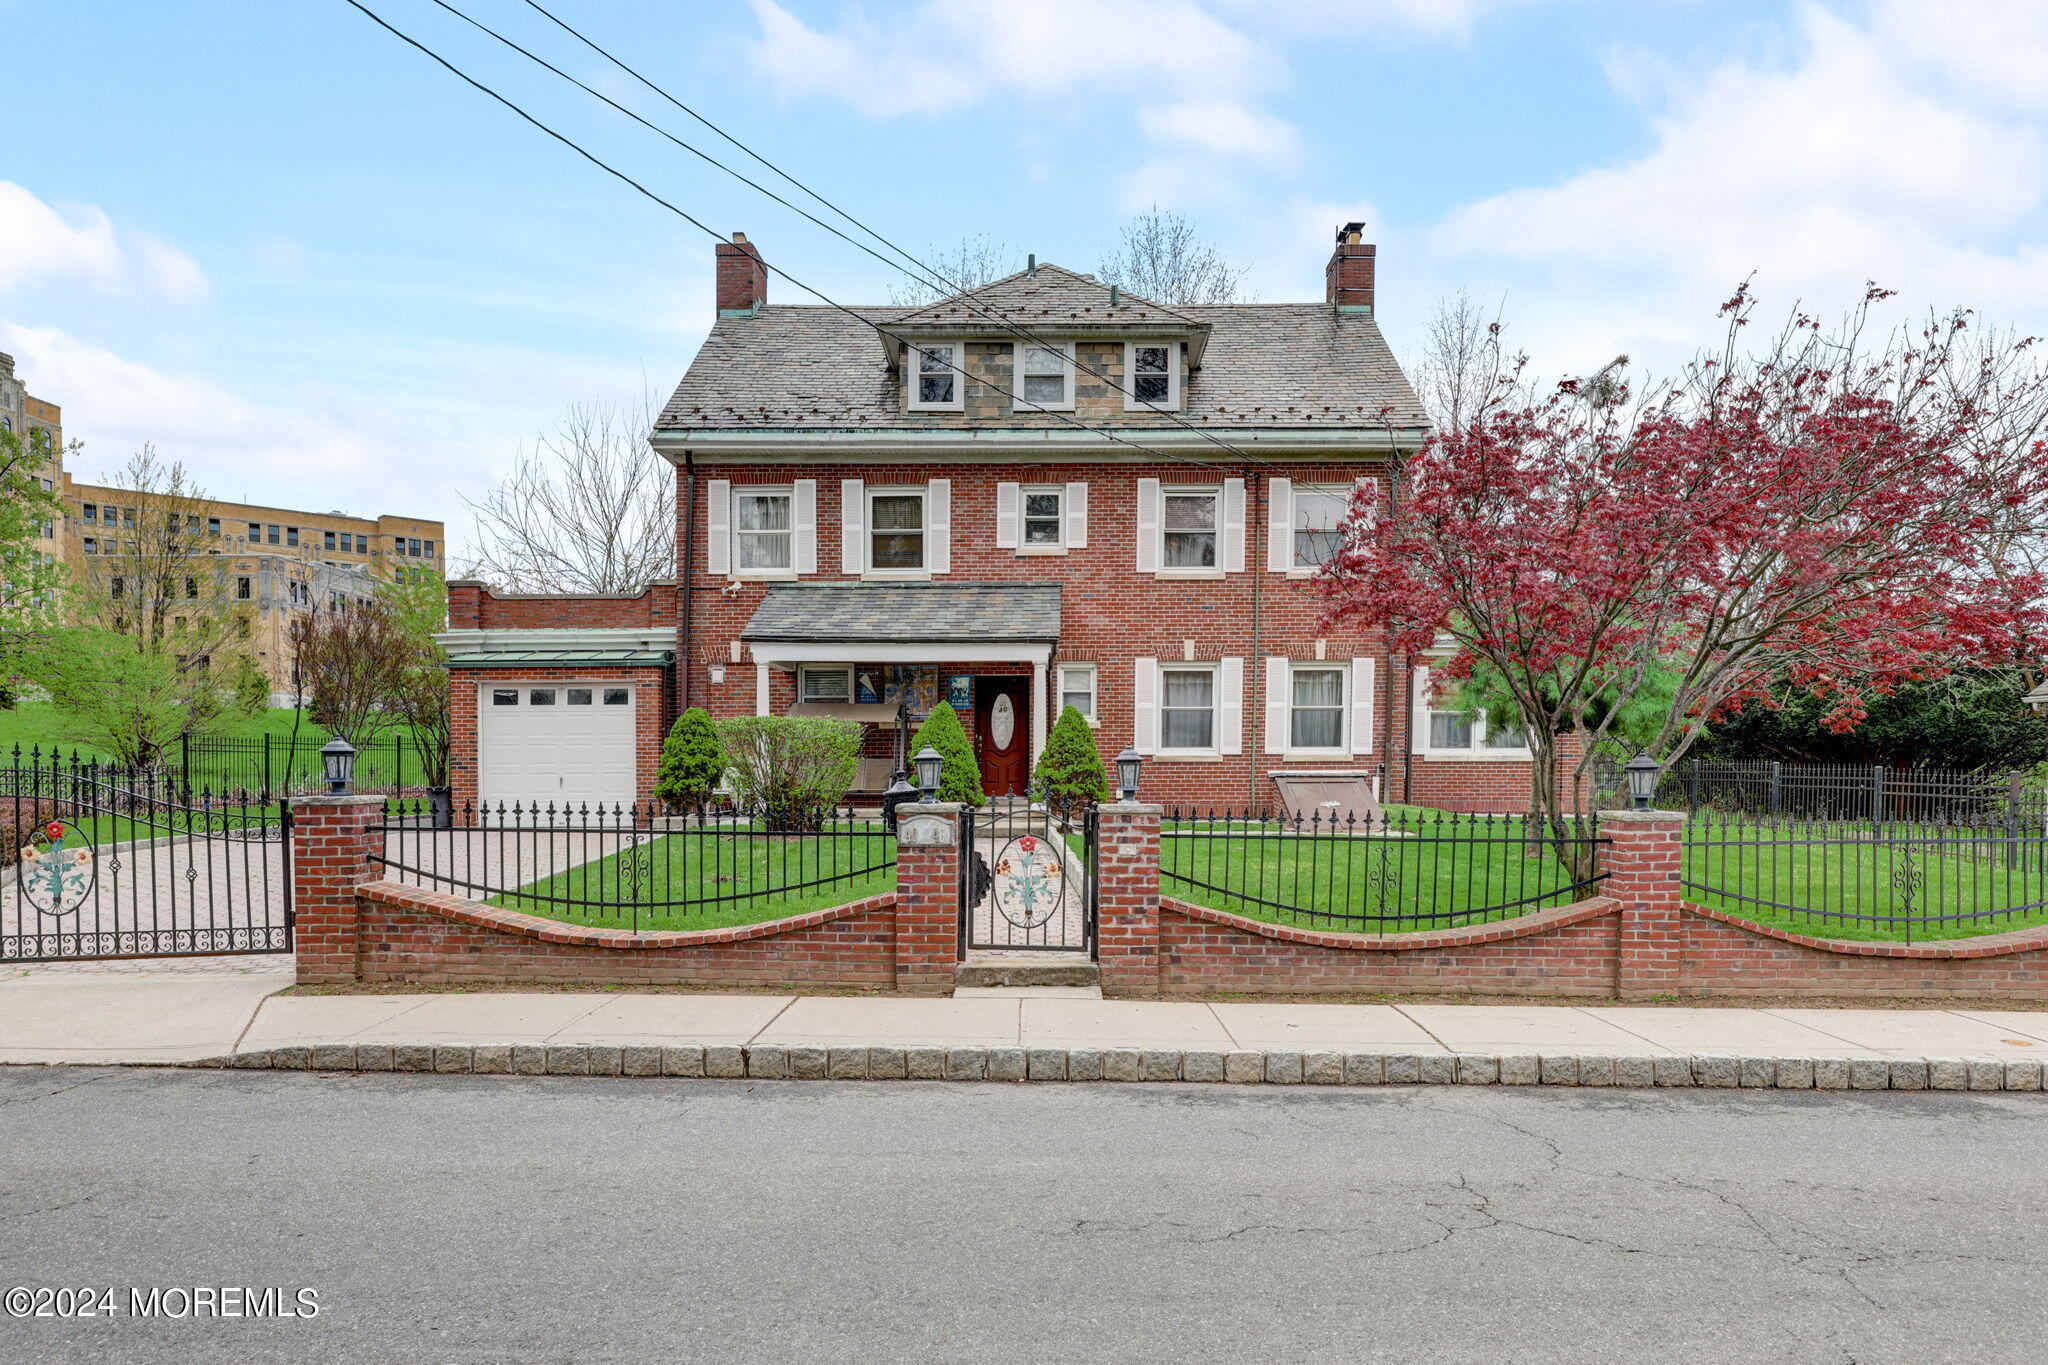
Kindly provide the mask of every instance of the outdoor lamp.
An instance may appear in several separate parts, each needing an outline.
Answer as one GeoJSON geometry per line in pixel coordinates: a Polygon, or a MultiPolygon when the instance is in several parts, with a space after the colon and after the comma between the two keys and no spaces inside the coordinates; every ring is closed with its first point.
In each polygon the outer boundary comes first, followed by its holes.
{"type": "Polygon", "coordinates": [[[332,794],[347,794],[350,790],[357,751],[341,736],[337,735],[324,746],[320,752],[324,775],[332,794]]]}
{"type": "Polygon", "coordinates": [[[1125,802],[1134,801],[1138,793],[1142,756],[1132,747],[1128,747],[1115,760],[1117,770],[1120,799],[1125,802]]]}
{"type": "Polygon", "coordinates": [[[1645,810],[1650,807],[1654,795],[1659,769],[1657,762],[1645,753],[1640,753],[1623,767],[1635,809],[1645,810]]]}
{"type": "Polygon", "coordinates": [[[919,791],[927,802],[934,800],[940,788],[943,755],[928,743],[913,758],[919,791]]]}

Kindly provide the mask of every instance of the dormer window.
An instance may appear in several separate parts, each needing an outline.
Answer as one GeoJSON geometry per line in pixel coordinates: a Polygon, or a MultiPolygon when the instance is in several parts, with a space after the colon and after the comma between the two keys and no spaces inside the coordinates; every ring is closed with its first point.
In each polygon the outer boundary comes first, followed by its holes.
{"type": "Polygon", "coordinates": [[[1075,367],[1072,343],[1046,345],[1019,341],[1015,348],[1015,381],[1016,407],[1021,410],[1064,410],[1074,408],[1074,377],[1075,367]]]}
{"type": "Polygon", "coordinates": [[[912,361],[908,378],[908,409],[914,411],[958,411],[964,408],[964,368],[965,346],[952,342],[916,344],[911,349],[912,361]]]}
{"type": "Polygon", "coordinates": [[[1126,384],[1125,409],[1130,410],[1177,410],[1181,405],[1178,345],[1173,343],[1133,342],[1126,345],[1126,384]]]}

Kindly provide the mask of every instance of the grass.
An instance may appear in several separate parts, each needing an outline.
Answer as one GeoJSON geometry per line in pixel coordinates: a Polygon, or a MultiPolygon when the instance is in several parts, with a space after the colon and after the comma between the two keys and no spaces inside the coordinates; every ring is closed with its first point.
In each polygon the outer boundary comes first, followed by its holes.
{"type": "Polygon", "coordinates": [[[753,829],[696,829],[656,836],[652,841],[548,876],[486,903],[539,916],[594,927],[652,930],[702,930],[758,924],[841,905],[895,888],[895,838],[874,823],[833,829],[824,835],[768,835],[753,829]]]}
{"type": "MultiPolygon", "coordinates": [[[[1738,818],[1697,819],[1690,827],[1681,871],[1688,900],[1752,922],[1817,937],[1890,942],[1953,939],[2048,924],[2048,847],[2043,841],[2021,844],[2013,867],[2006,864],[2006,847],[1949,827],[1893,825],[1874,841],[1869,825],[1831,824],[1776,825],[1738,818]],[[1990,911],[1979,918],[1897,924],[1856,918],[1960,915],[1990,911]]],[[[1178,898],[1268,922],[1336,931],[1398,933],[1496,921],[1580,899],[1558,859],[1545,847],[1527,842],[1523,817],[1444,822],[1391,810],[1395,828],[1418,831],[1418,837],[1283,839],[1226,829],[1162,838],[1163,889],[1178,898]]]]}

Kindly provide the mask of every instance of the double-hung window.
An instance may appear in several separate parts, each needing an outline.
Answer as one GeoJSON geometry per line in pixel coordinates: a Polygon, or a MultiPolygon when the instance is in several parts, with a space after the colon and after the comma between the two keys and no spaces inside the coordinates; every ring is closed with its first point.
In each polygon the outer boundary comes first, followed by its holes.
{"type": "Polygon", "coordinates": [[[1160,409],[1176,410],[1181,406],[1177,344],[1133,342],[1126,345],[1125,409],[1130,410],[1160,409]]]}
{"type": "Polygon", "coordinates": [[[912,345],[909,353],[908,396],[907,406],[911,410],[961,410],[964,406],[964,374],[965,346],[959,343],[939,342],[912,345]]]}
{"type": "Polygon", "coordinates": [[[1289,751],[1329,750],[1342,751],[1345,747],[1346,686],[1344,669],[1338,666],[1324,667],[1296,664],[1290,668],[1290,704],[1288,746],[1289,751]]]}
{"type": "Polygon", "coordinates": [[[807,703],[848,703],[853,701],[852,666],[833,666],[821,667],[805,666],[800,670],[799,685],[799,701],[807,703]]]}
{"type": "Polygon", "coordinates": [[[1022,546],[1027,547],[1059,547],[1063,542],[1063,490],[1059,488],[1028,488],[1022,491],[1022,546]]]}
{"type": "Polygon", "coordinates": [[[1068,707],[1074,707],[1091,725],[1097,721],[1096,706],[1097,671],[1094,664],[1062,664],[1058,670],[1059,698],[1061,714],[1068,707]]]}
{"type": "Polygon", "coordinates": [[[1293,491],[1293,567],[1300,569],[1320,569],[1335,556],[1343,542],[1342,526],[1349,510],[1349,490],[1296,485],[1293,491]]]}
{"type": "MultiPolygon", "coordinates": [[[[1480,710],[1462,711],[1447,709],[1438,704],[1450,698],[1439,696],[1428,700],[1426,706],[1418,706],[1426,721],[1419,746],[1432,754],[1482,754],[1488,751],[1522,753],[1528,750],[1527,734],[1519,724],[1495,724],[1480,710]]],[[[1425,672],[1418,684],[1418,699],[1428,697],[1429,683],[1425,672]]]]}
{"type": "Polygon", "coordinates": [[[1160,670],[1160,750],[1211,752],[1216,748],[1216,715],[1217,683],[1215,669],[1209,666],[1179,666],[1163,665],[1160,670]]]}
{"type": "Polygon", "coordinates": [[[793,494],[788,491],[747,491],[734,493],[735,566],[740,573],[788,570],[793,567],[793,494]]]}
{"type": "Polygon", "coordinates": [[[870,548],[869,567],[875,570],[922,570],[926,565],[925,526],[925,493],[921,491],[869,491],[868,500],[870,548]]]}
{"type": "Polygon", "coordinates": [[[1018,410],[1046,409],[1062,410],[1074,408],[1074,357],[1071,343],[1047,345],[1019,341],[1014,350],[1015,360],[1014,390],[1018,410]]]}
{"type": "Polygon", "coordinates": [[[1220,495],[1214,491],[1192,492],[1168,491],[1162,497],[1162,566],[1167,569],[1215,569],[1218,565],[1218,526],[1220,495]]]}

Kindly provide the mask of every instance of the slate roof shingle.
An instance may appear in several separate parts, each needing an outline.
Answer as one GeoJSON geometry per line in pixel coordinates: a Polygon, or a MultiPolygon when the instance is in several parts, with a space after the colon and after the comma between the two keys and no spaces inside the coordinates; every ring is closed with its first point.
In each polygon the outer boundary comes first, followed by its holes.
{"type": "Polygon", "coordinates": [[[823,583],[815,584],[773,584],[741,633],[741,639],[765,641],[848,641],[869,643],[959,641],[1051,641],[1059,639],[1061,620],[1060,587],[1056,584],[990,583],[823,583]]]}

